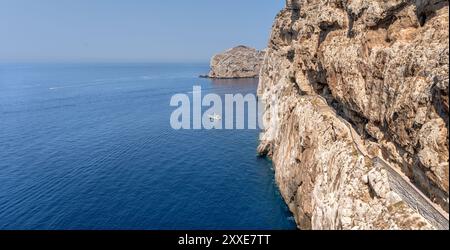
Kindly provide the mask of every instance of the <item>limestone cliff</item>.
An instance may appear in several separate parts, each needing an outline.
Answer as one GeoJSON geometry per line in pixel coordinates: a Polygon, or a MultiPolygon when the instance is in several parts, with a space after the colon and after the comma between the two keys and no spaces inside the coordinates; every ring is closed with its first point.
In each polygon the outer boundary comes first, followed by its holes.
{"type": "Polygon", "coordinates": [[[277,182],[284,198],[295,216],[299,227],[306,229],[413,229],[448,228],[449,166],[449,140],[448,136],[449,112],[448,96],[449,74],[449,15],[448,1],[436,0],[326,0],[288,0],[286,9],[282,10],[276,18],[260,77],[258,95],[265,103],[264,123],[270,124],[261,135],[260,153],[269,155],[273,160],[277,182]],[[424,202],[408,199],[409,195],[402,194],[402,188],[396,189],[396,177],[390,175],[398,171],[405,186],[422,197],[424,202]],[[430,210],[415,207],[414,201],[420,207],[427,206],[446,218],[446,225],[435,221],[423,211],[430,210]],[[387,164],[377,164],[376,158],[387,164]]]}
{"type": "Polygon", "coordinates": [[[261,65],[264,58],[264,51],[260,51],[253,48],[248,47],[244,46],[239,46],[232,49],[226,51],[222,53],[215,55],[212,59],[210,64],[211,69],[207,77],[214,78],[255,78],[259,76],[260,70],[261,65]]]}

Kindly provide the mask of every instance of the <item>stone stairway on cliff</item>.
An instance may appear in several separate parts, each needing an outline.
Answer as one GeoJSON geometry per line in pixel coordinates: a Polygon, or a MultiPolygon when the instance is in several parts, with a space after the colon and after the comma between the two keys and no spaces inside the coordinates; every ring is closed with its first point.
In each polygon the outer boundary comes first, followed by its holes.
{"type": "Polygon", "coordinates": [[[437,229],[442,230],[449,230],[449,214],[446,212],[439,206],[430,200],[423,192],[413,185],[408,177],[399,170],[391,165],[385,160],[378,156],[373,157],[367,153],[366,148],[360,137],[353,128],[351,124],[339,115],[325,103],[328,102],[321,96],[316,94],[316,97],[320,99],[322,104],[318,107],[324,111],[333,112],[336,117],[348,128],[356,149],[363,155],[372,161],[373,166],[385,169],[388,175],[389,183],[392,190],[397,193],[408,206],[415,210],[437,229]]]}

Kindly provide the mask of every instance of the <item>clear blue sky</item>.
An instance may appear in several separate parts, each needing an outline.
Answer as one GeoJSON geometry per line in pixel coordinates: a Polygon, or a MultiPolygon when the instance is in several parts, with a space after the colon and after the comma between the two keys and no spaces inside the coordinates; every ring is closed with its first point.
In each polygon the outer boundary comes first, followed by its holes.
{"type": "Polygon", "coordinates": [[[211,55],[227,48],[242,44],[262,49],[267,45],[271,26],[275,16],[284,4],[284,0],[117,0],[0,0],[0,61],[30,62],[87,61],[180,61],[208,61],[211,55]]]}

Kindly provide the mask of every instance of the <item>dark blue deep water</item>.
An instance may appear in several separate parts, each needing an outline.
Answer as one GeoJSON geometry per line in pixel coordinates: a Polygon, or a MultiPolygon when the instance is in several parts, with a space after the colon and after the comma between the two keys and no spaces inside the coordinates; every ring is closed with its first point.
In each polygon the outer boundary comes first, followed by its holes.
{"type": "Polygon", "coordinates": [[[201,85],[205,93],[256,93],[256,80],[213,81],[196,77],[208,70],[208,66],[200,64],[61,64],[8,65],[3,64],[0,68],[0,229],[295,229],[295,224],[275,185],[271,163],[256,156],[258,130],[173,130],[170,125],[170,115],[174,109],[169,105],[172,94],[192,92],[192,85],[201,85]]]}

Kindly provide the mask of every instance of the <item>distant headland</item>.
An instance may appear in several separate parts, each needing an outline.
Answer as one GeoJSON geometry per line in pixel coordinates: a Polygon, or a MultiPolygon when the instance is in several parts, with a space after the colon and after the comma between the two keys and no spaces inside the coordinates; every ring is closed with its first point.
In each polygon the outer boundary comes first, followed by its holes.
{"type": "Polygon", "coordinates": [[[259,78],[260,69],[264,59],[265,51],[261,51],[256,49],[241,45],[216,55],[211,59],[210,68],[210,72],[206,75],[202,75],[199,77],[208,78],[230,79],[235,78],[259,78]]]}

